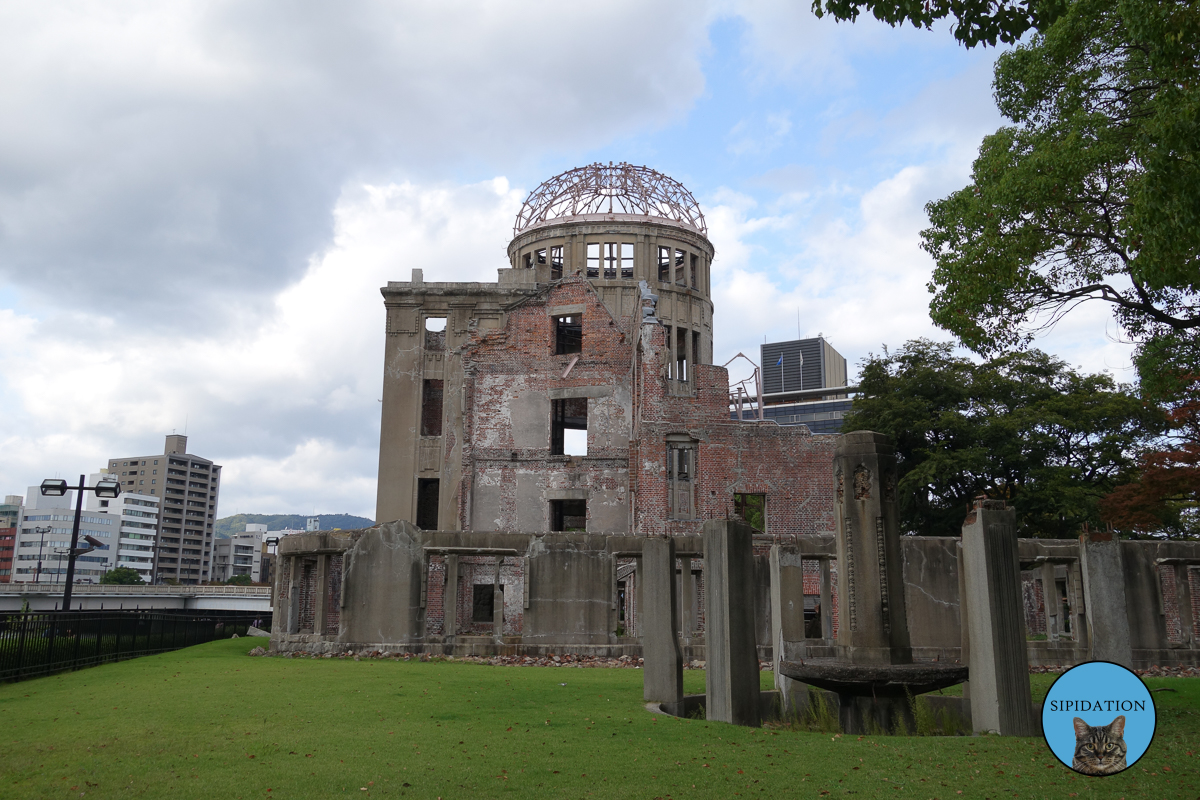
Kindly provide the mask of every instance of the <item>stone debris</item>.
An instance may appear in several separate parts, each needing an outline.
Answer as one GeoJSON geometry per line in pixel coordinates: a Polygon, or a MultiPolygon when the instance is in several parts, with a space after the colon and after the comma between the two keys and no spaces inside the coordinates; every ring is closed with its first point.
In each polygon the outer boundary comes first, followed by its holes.
{"type": "MultiPolygon", "coordinates": [[[[398,661],[447,662],[482,664],[497,666],[527,666],[581,668],[624,668],[641,669],[645,659],[625,655],[615,658],[573,654],[534,656],[508,655],[504,656],[456,656],[387,652],[377,650],[347,651],[336,653],[312,654],[294,651],[285,653],[268,652],[259,647],[251,651],[250,655],[277,656],[287,658],[351,658],[356,661],[363,659],[374,659],[398,661]]],[[[704,669],[707,662],[700,660],[683,663],[684,669],[704,669]]],[[[771,662],[759,660],[760,671],[771,671],[771,662]]]]}
{"type": "MultiPolygon", "coordinates": [[[[1136,668],[1131,671],[1142,677],[1200,677],[1200,667],[1194,666],[1163,666],[1153,665],[1147,668],[1136,668]]],[[[1044,666],[1030,666],[1029,672],[1033,674],[1061,674],[1070,669],[1072,665],[1046,665],[1044,666]]]]}

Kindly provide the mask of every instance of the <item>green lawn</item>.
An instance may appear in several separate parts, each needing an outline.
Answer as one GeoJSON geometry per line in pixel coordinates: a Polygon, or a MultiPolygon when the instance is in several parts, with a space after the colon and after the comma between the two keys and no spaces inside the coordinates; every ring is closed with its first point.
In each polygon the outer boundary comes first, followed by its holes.
{"type": "MultiPolygon", "coordinates": [[[[272,798],[397,795],[425,798],[516,797],[839,797],[852,794],[873,798],[1094,797],[1197,797],[1200,738],[1200,679],[1149,679],[1158,704],[1161,725],[1151,751],[1131,771],[1106,779],[1083,779],[1058,765],[1041,739],[882,737],[850,737],[786,730],[757,730],[651,715],[642,707],[640,670],[498,667],[457,663],[248,658],[244,653],[257,642],[240,638],[28,682],[0,686],[0,708],[5,729],[0,758],[0,796],[18,798],[117,797],[191,798],[272,798]]],[[[703,672],[686,672],[687,691],[703,692],[703,672]]],[[[1050,684],[1035,675],[1035,694],[1050,684]]]]}

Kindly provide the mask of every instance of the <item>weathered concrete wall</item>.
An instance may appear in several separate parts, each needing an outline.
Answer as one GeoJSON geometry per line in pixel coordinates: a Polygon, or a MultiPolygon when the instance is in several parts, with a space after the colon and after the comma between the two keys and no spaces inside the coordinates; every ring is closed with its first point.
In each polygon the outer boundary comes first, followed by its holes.
{"type": "Polygon", "coordinates": [[[957,660],[960,645],[960,623],[958,564],[956,549],[958,538],[944,537],[906,537],[901,538],[905,595],[911,643],[915,659],[957,660]]]}

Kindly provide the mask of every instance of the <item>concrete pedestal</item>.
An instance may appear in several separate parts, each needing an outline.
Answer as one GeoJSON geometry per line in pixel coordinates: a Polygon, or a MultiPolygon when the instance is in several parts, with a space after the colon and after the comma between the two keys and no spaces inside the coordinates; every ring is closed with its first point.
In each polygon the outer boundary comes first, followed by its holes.
{"type": "Polygon", "coordinates": [[[1084,600],[1091,660],[1110,661],[1132,669],[1132,651],[1127,609],[1124,573],[1119,540],[1110,532],[1088,531],[1080,536],[1080,561],[1084,594],[1084,600]]]}
{"type": "Polygon", "coordinates": [[[760,725],[758,660],[755,646],[754,589],[754,568],[752,546],[753,529],[738,520],[709,520],[703,527],[705,558],[705,593],[707,662],[706,666],[707,688],[706,715],[709,720],[756,727],[760,725]]]}
{"type": "Polygon", "coordinates": [[[676,588],[676,561],[674,540],[667,538],[651,538],[642,543],[642,629],[644,701],[666,704],[669,712],[683,700],[682,655],[675,622],[678,617],[678,600],[676,588]]]}
{"type": "Polygon", "coordinates": [[[1014,509],[1005,508],[1004,501],[978,500],[963,525],[962,547],[965,594],[962,599],[969,632],[969,668],[972,724],[975,732],[994,732],[1002,735],[1031,736],[1038,732],[1032,706],[1022,608],[1020,571],[1014,509]]]}

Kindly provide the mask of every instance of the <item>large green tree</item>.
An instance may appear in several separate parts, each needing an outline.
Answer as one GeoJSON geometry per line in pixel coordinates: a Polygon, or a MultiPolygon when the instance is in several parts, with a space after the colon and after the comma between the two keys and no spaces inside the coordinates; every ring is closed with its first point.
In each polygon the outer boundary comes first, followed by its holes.
{"type": "Polygon", "coordinates": [[[954,354],[952,345],[915,339],[894,352],[868,358],[862,364],[859,396],[842,430],[873,430],[893,436],[897,447],[902,530],[922,535],[958,535],[969,503],[980,494],[1008,501],[1016,509],[1020,536],[1057,537],[1076,536],[1082,522],[1100,526],[1099,500],[1134,474],[1138,446],[1163,428],[1163,414],[1105,375],[1082,375],[1058,360],[1037,350],[1008,353],[981,363],[954,354]]]}
{"type": "Polygon", "coordinates": [[[144,581],[136,570],[126,567],[117,567],[103,574],[100,580],[100,584],[113,585],[130,585],[143,584],[144,581]]]}
{"type": "Polygon", "coordinates": [[[932,224],[923,234],[924,247],[937,260],[930,286],[932,319],[978,353],[989,354],[1022,345],[1084,301],[1109,303],[1124,333],[1138,344],[1136,359],[1144,392],[1170,398],[1200,371],[1200,3],[1129,0],[1075,0],[1047,29],[997,59],[994,86],[998,109],[1013,123],[984,139],[968,186],[926,207],[932,224]]]}

